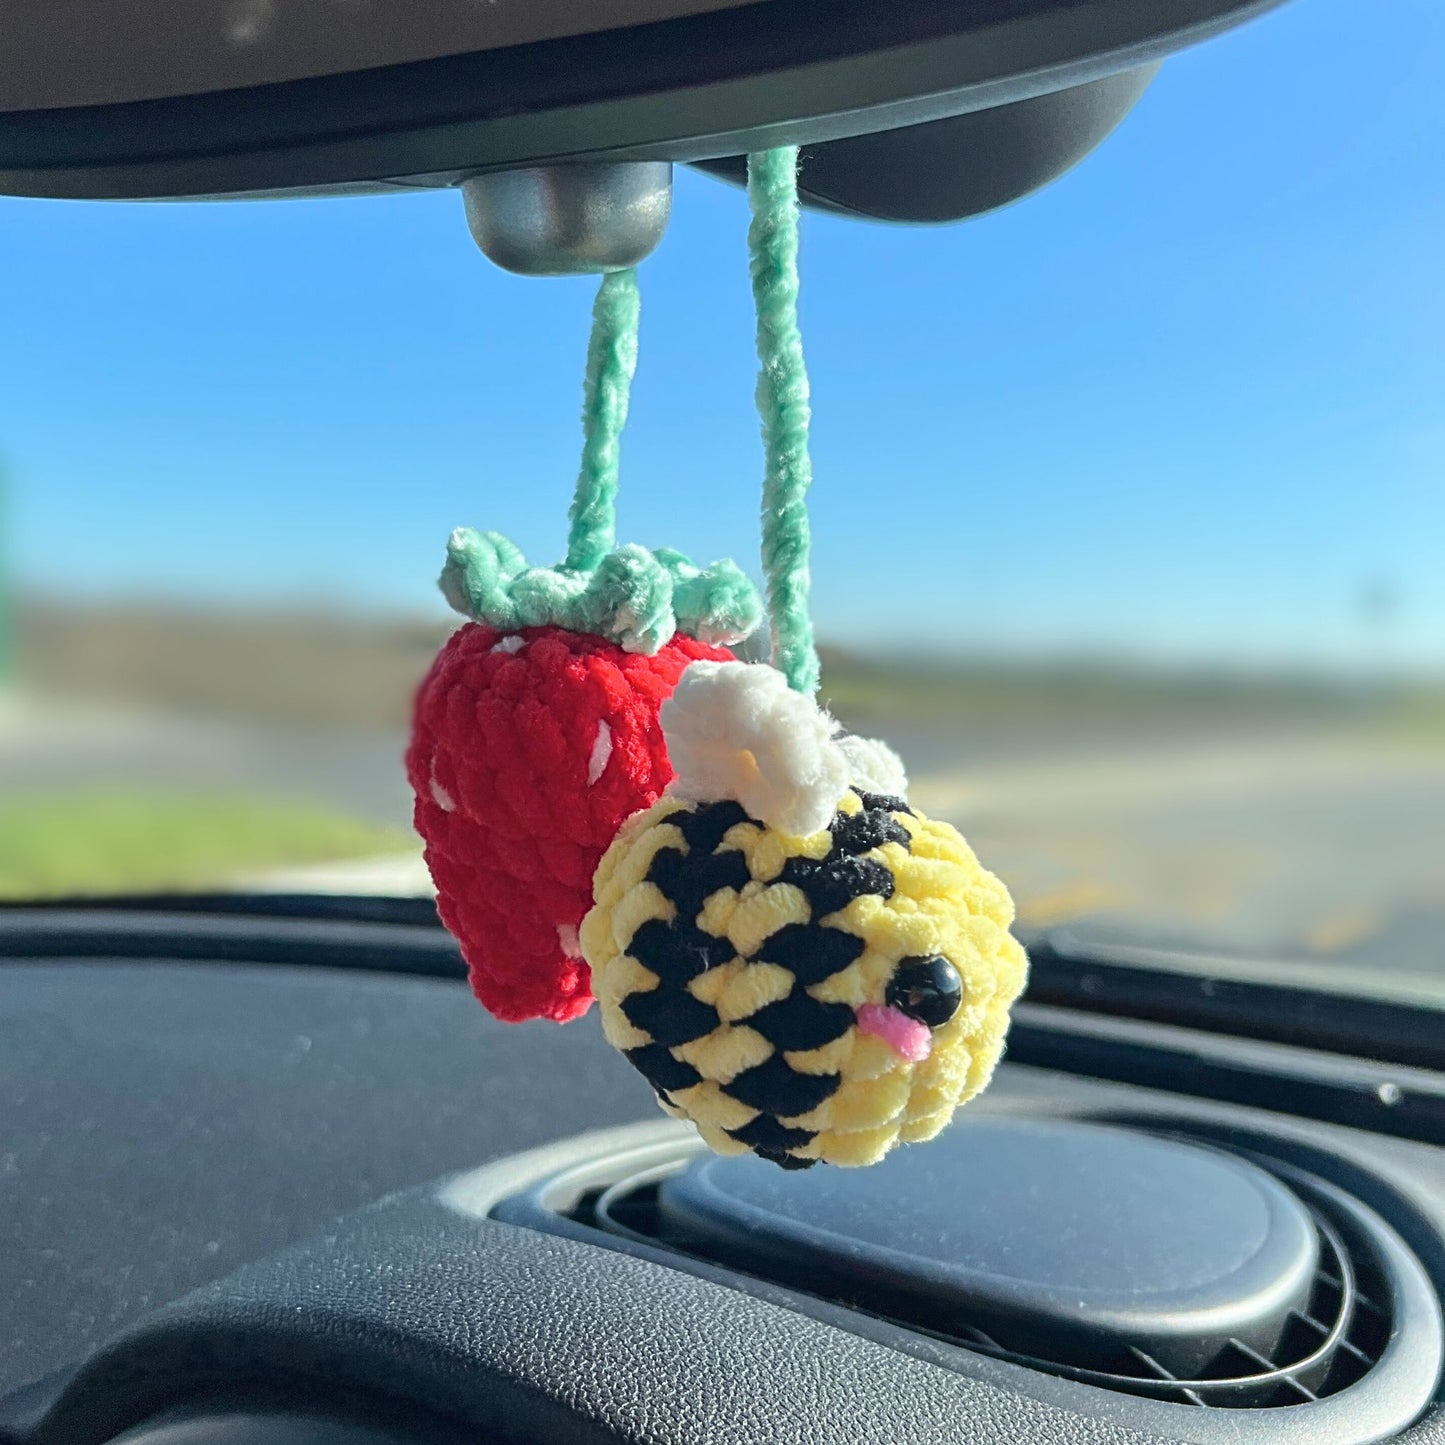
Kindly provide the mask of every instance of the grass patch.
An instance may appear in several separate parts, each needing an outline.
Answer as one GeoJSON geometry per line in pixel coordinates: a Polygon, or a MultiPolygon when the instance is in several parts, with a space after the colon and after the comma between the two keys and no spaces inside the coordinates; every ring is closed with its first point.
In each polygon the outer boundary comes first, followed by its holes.
{"type": "Polygon", "coordinates": [[[324,808],[232,795],[75,792],[0,799],[0,898],[23,899],[222,887],[239,877],[276,868],[370,857],[402,851],[415,844],[408,833],[363,822],[324,808]]]}
{"type": "Polygon", "coordinates": [[[1413,744],[1427,746],[1437,750],[1445,750],[1445,694],[1437,693],[1414,696],[1401,711],[1396,721],[1395,731],[1400,738],[1413,744]]]}

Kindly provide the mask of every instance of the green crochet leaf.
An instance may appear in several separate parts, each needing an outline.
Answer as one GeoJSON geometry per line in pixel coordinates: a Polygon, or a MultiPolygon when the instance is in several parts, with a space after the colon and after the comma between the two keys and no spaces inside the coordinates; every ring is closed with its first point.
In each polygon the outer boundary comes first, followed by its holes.
{"type": "Polygon", "coordinates": [[[735,563],[725,558],[701,569],[673,548],[648,549],[634,543],[606,552],[594,568],[530,567],[519,549],[500,533],[458,529],[451,536],[440,586],[450,606],[463,615],[504,632],[549,625],[601,636],[632,652],[653,655],[678,632],[710,644],[732,645],[748,637],[759,626],[764,608],[756,587],[735,563]]]}

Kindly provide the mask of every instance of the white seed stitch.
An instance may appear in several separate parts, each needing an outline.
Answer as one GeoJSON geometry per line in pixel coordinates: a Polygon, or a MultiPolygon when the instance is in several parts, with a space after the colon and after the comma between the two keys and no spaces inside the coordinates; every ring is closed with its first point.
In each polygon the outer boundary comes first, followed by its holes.
{"type": "Polygon", "coordinates": [[[613,751],[611,730],[607,721],[599,721],[597,735],[590,755],[587,781],[589,786],[595,784],[603,774],[613,751]]]}
{"type": "Polygon", "coordinates": [[[430,790],[432,798],[441,809],[448,813],[456,812],[456,802],[433,774],[430,784],[430,790]]]}

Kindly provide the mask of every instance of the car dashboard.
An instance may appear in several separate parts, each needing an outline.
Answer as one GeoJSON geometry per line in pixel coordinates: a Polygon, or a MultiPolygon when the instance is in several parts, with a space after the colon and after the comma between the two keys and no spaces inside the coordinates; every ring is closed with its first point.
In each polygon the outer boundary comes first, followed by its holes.
{"type": "Polygon", "coordinates": [[[4,1223],[0,1438],[14,1445],[124,1441],[708,1440],[1352,1441],[1445,1439],[1438,1392],[1445,1265],[1445,1079],[1425,1066],[1405,1008],[1389,1060],[1342,1053],[1347,1034],[1378,1022],[1329,999],[1262,987],[1253,1032],[1311,1038],[1323,1048],[1242,1036],[1251,987],[1173,983],[1208,1005],[1189,1026],[1103,1012],[1140,985],[1138,966],[1070,954],[1067,939],[1033,939],[1036,977],[995,1084],[938,1143],[871,1170],[785,1175],[758,1161],[707,1161],[689,1130],[659,1117],[647,1086],[611,1054],[594,1023],[500,1025],[474,1005],[453,944],[421,904],[285,899],[94,908],[13,908],[0,917],[4,1223]]]}

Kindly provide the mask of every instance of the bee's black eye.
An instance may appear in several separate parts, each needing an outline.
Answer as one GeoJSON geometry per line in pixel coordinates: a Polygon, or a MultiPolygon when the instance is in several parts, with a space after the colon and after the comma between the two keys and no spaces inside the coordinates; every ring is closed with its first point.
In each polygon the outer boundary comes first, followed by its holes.
{"type": "Polygon", "coordinates": [[[948,960],[940,955],[903,959],[893,977],[886,992],[886,1002],[910,1018],[931,1028],[937,1028],[948,1022],[956,1013],[962,1001],[962,985],[958,972],[948,960]]]}

